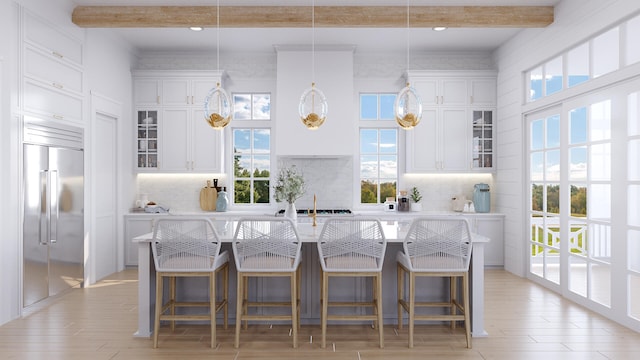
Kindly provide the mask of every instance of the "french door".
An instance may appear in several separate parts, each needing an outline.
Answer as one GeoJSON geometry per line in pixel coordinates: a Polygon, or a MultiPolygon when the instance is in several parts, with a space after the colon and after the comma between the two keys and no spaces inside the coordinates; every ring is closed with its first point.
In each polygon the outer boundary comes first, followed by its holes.
{"type": "Polygon", "coordinates": [[[528,224],[526,234],[530,278],[561,293],[565,296],[619,322],[640,330],[640,79],[610,88],[594,92],[565,101],[554,107],[526,115],[527,153],[528,224]]]}

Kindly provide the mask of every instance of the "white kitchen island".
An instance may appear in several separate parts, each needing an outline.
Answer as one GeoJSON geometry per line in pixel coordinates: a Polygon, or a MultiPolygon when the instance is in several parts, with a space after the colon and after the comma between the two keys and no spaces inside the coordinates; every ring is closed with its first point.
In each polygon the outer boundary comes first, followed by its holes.
{"type": "MultiPolygon", "coordinates": [[[[298,232],[303,243],[301,305],[301,323],[306,324],[319,324],[319,266],[316,243],[322,228],[321,222],[316,228],[309,223],[304,222],[297,225],[298,232]]],[[[155,271],[150,244],[153,235],[149,233],[132,239],[138,244],[138,329],[133,336],[150,338],[153,325],[153,314],[155,306],[155,271]]],[[[395,325],[397,321],[396,270],[396,252],[402,250],[402,243],[412,219],[401,220],[382,221],[383,229],[388,242],[383,271],[383,308],[385,324],[395,325]]],[[[471,312],[472,334],[475,338],[488,335],[484,328],[484,256],[485,244],[491,240],[484,236],[473,234],[473,249],[471,267],[471,312]]],[[[330,293],[351,298],[364,298],[370,290],[370,284],[364,279],[339,279],[329,284],[334,290],[330,293]]],[[[223,243],[223,250],[231,250],[231,245],[237,221],[214,219],[214,225],[223,243]]],[[[208,286],[206,282],[200,283],[201,279],[184,279],[184,284],[178,284],[178,290],[183,296],[196,297],[206,297],[208,286]]],[[[252,285],[257,288],[259,296],[272,297],[288,293],[288,282],[277,282],[265,283],[259,282],[252,285]]],[[[230,264],[230,276],[229,283],[230,299],[229,312],[230,318],[234,320],[235,288],[235,264],[230,264]]],[[[422,290],[445,295],[445,281],[440,279],[424,279],[429,281],[426,286],[419,285],[422,290]]],[[[233,262],[232,254],[229,262],[233,262]]]]}

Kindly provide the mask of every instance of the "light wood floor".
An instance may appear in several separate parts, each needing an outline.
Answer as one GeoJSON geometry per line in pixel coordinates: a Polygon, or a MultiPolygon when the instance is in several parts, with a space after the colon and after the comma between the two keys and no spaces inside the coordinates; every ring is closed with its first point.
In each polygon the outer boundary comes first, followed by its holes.
{"type": "Polygon", "coordinates": [[[379,350],[376,331],[367,326],[328,326],[328,348],[320,349],[320,326],[302,326],[299,349],[292,349],[288,327],[254,325],[241,334],[241,349],[233,349],[233,329],[223,330],[219,327],[218,336],[219,346],[215,349],[209,349],[208,326],[182,326],[172,335],[167,328],[162,329],[160,348],[152,349],[152,340],[131,336],[137,327],[137,293],[136,270],[125,270],[89,288],[73,290],[34,309],[24,317],[0,327],[0,359],[147,359],[341,359],[358,360],[381,359],[501,359],[516,360],[541,359],[546,360],[565,359],[640,359],[640,335],[566,300],[542,287],[501,270],[486,270],[486,327],[490,337],[473,339],[473,349],[465,349],[462,329],[453,333],[445,326],[417,326],[414,349],[407,349],[406,328],[398,332],[393,326],[385,326],[385,349],[379,350]]]}

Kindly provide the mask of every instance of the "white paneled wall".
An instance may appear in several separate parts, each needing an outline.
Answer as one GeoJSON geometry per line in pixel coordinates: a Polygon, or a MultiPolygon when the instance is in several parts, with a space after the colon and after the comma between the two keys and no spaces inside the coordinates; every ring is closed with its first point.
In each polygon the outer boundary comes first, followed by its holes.
{"type": "Polygon", "coordinates": [[[495,200],[494,210],[505,214],[505,269],[522,276],[526,269],[526,250],[524,212],[527,201],[527,192],[523,184],[525,179],[524,139],[525,131],[523,126],[524,82],[523,73],[546,60],[559,54],[571,47],[600,32],[609,26],[640,10],[640,3],[636,0],[563,0],[555,7],[555,23],[544,29],[529,29],[523,31],[499,48],[494,55],[499,70],[498,81],[498,128],[498,168],[494,193],[491,198],[495,200]]]}

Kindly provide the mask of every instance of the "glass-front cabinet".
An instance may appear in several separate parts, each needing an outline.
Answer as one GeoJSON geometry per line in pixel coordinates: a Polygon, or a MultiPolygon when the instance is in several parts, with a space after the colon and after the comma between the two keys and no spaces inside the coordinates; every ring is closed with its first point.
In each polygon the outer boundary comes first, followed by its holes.
{"type": "Polygon", "coordinates": [[[140,169],[154,169],[158,167],[158,110],[137,110],[137,167],[140,169]]]}
{"type": "Polygon", "coordinates": [[[475,169],[492,169],[494,165],[494,110],[472,110],[472,167],[475,169]]]}

